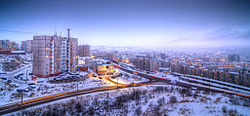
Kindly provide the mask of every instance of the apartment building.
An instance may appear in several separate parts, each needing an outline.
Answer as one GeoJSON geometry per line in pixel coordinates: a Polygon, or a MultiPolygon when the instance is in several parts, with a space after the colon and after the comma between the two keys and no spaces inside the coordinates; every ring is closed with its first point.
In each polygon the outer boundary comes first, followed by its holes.
{"type": "Polygon", "coordinates": [[[33,39],[32,51],[33,53],[33,74],[34,74],[39,77],[48,77],[60,74],[61,72],[65,72],[68,71],[73,72],[77,71],[77,58],[78,60],[77,51],[78,38],[74,38],[60,37],[55,35],[53,36],[48,36],[44,35],[42,36],[34,36],[33,39]]]}
{"type": "Polygon", "coordinates": [[[78,47],[78,51],[79,57],[83,57],[90,56],[90,45],[81,45],[79,46],[78,47]]]}
{"type": "Polygon", "coordinates": [[[26,51],[24,52],[32,53],[32,48],[33,40],[29,40],[25,41],[21,41],[21,50],[26,51]]]}
{"type": "Polygon", "coordinates": [[[151,57],[146,56],[146,54],[137,54],[135,58],[131,59],[132,64],[133,64],[138,68],[143,70],[155,72],[159,67],[158,65],[158,61],[155,59],[154,59],[151,57]]]}
{"type": "Polygon", "coordinates": [[[19,46],[19,44],[15,42],[8,40],[0,40],[0,51],[13,51],[18,50],[19,46]]]}
{"type": "Polygon", "coordinates": [[[28,42],[24,41],[21,41],[21,49],[22,51],[26,51],[26,43],[28,42]]]}
{"type": "Polygon", "coordinates": [[[26,43],[26,47],[25,51],[29,53],[32,53],[32,48],[33,40],[27,40],[26,43]]]}

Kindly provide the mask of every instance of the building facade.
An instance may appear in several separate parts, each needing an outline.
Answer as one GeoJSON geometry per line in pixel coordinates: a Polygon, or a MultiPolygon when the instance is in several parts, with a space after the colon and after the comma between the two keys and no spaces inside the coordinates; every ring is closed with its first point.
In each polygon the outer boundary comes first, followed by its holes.
{"type": "Polygon", "coordinates": [[[240,56],[236,54],[232,54],[234,55],[228,55],[228,62],[240,62],[240,56]]]}
{"type": "Polygon", "coordinates": [[[15,42],[8,40],[0,40],[0,51],[14,51],[18,49],[19,48],[19,44],[15,42]]]}
{"type": "Polygon", "coordinates": [[[21,41],[21,49],[22,51],[26,51],[26,41],[21,41]]]}
{"type": "Polygon", "coordinates": [[[80,57],[83,57],[90,56],[90,45],[81,45],[79,46],[78,47],[78,53],[80,57]]]}
{"type": "Polygon", "coordinates": [[[145,55],[136,55],[136,57],[132,59],[131,58],[131,63],[135,65],[137,69],[138,68],[144,70],[153,72],[157,71],[159,67],[158,65],[158,61],[156,59],[149,57],[145,55]]]}
{"type": "Polygon", "coordinates": [[[32,48],[33,40],[27,40],[26,43],[26,47],[25,51],[29,53],[32,53],[32,48]]]}
{"type": "Polygon", "coordinates": [[[54,35],[56,36],[35,36],[34,35],[32,44],[33,60],[33,74],[34,74],[39,77],[47,77],[56,75],[66,71],[75,72],[77,69],[77,57],[78,59],[77,53],[77,49],[78,39],[74,38],[69,38],[61,37],[54,35]]]}
{"type": "Polygon", "coordinates": [[[29,53],[32,53],[32,48],[33,40],[28,40],[26,41],[21,41],[21,50],[29,53]]]}

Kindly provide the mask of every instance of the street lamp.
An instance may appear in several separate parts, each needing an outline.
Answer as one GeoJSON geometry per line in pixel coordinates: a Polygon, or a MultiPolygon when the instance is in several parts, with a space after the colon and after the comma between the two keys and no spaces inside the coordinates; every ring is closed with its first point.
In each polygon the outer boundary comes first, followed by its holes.
{"type": "Polygon", "coordinates": [[[116,77],[117,79],[117,91],[118,89],[118,77],[116,77]]]}
{"type": "MultiPolygon", "coordinates": [[[[78,83],[79,79],[77,78],[76,82],[77,80],[77,93],[78,91],[78,83]]],[[[78,74],[79,72],[79,67],[78,69],[78,74]]],[[[78,94],[77,97],[78,99],[78,94]]]]}

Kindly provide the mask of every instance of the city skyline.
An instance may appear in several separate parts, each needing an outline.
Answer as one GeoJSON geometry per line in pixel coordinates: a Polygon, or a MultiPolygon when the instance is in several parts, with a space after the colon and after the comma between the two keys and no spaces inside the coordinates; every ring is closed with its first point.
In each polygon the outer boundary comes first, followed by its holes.
{"type": "Polygon", "coordinates": [[[0,33],[1,39],[8,39],[12,41],[20,42],[24,40],[31,40],[34,35],[53,35],[56,31],[58,35],[67,36],[67,28],[71,29],[71,36],[74,37],[79,38],[79,44],[101,45],[114,46],[126,46],[147,47],[151,48],[167,46],[203,47],[206,46],[212,47],[233,46],[248,46],[250,42],[250,29],[249,31],[250,23],[250,10],[248,1],[224,0],[217,1],[213,0],[207,1],[199,1],[194,0],[184,1],[180,0],[176,1],[165,1],[159,0],[155,1],[149,0],[139,0],[135,1],[133,0],[121,1],[123,0],[91,1],[87,0],[81,1],[31,1],[27,0],[23,1],[13,0],[15,1],[1,1],[1,6],[0,27],[0,33]],[[32,32],[34,33],[20,33],[14,31],[32,32]]]}

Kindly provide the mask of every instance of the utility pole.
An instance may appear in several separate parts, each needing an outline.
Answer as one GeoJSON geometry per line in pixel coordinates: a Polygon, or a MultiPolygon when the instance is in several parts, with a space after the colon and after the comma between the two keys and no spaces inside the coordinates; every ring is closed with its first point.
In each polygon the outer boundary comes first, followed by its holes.
{"type": "Polygon", "coordinates": [[[118,89],[118,77],[116,77],[117,79],[117,91],[118,89]]]}
{"type": "Polygon", "coordinates": [[[21,113],[23,116],[23,89],[21,92],[21,113]]]}

